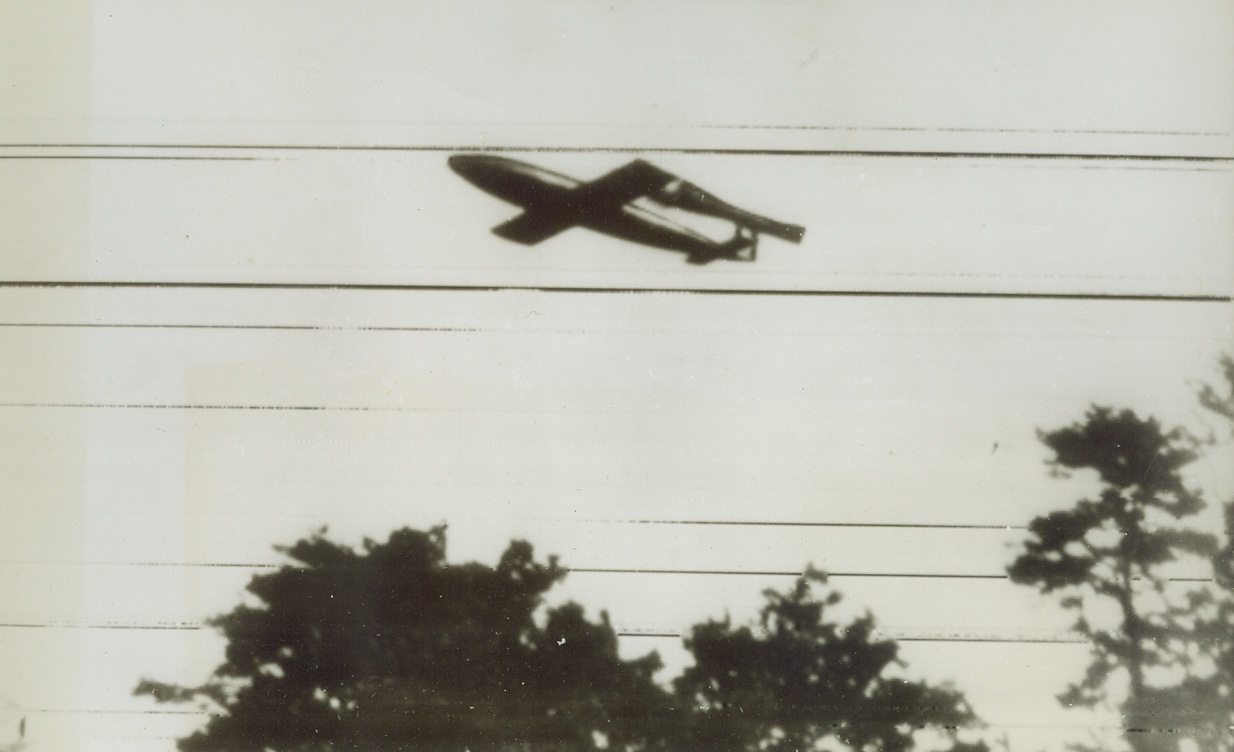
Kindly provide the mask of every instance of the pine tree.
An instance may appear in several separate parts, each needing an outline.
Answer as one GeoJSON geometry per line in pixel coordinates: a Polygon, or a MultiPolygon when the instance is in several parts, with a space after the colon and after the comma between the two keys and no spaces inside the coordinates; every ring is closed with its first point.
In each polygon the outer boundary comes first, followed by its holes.
{"type": "Polygon", "coordinates": [[[964,698],[956,691],[894,677],[890,672],[900,664],[896,642],[875,637],[875,620],[868,614],[844,625],[828,618],[828,609],[841,601],[838,592],[814,593],[826,587],[826,576],[811,569],[786,592],[765,591],[766,603],[755,626],[734,626],[728,619],[696,625],[686,643],[696,662],[674,683],[682,704],[693,709],[677,741],[677,749],[716,752],[794,752],[814,749],[827,738],[847,749],[904,752],[915,748],[917,731],[928,728],[954,752],[984,752],[988,749],[983,743],[956,741],[956,730],[976,727],[976,718],[964,698]]]}
{"type": "Polygon", "coordinates": [[[618,657],[616,635],[605,616],[592,623],[574,603],[550,609],[539,619],[544,593],[567,574],[554,559],[537,563],[527,542],[512,542],[496,566],[445,563],[445,528],[423,532],[406,529],[394,532],[384,544],[366,540],[360,552],[317,535],[280,550],[292,561],[275,572],[254,577],[247,588],[260,604],[242,605],[210,622],[227,639],[226,658],[204,685],[186,688],[145,681],[135,691],[163,701],[205,701],[217,711],[204,728],[179,742],[183,752],[459,751],[639,749],[656,737],[670,707],[666,693],[651,680],[660,663],[654,654],[629,662],[618,657]]]}
{"type": "Polygon", "coordinates": [[[1012,581],[1060,596],[1062,605],[1076,615],[1075,629],[1091,643],[1091,662],[1083,678],[1059,697],[1063,704],[1089,706],[1115,701],[1119,678],[1126,684],[1120,700],[1127,740],[1136,752],[1178,750],[1178,740],[1197,725],[1195,716],[1179,702],[1187,693],[1186,683],[1174,678],[1180,669],[1189,677],[1198,627],[1185,602],[1170,592],[1165,567],[1181,559],[1212,556],[1215,538],[1177,524],[1204,509],[1204,497],[1184,482],[1182,469],[1197,458],[1197,441],[1182,429],[1164,430],[1156,420],[1141,418],[1131,411],[1094,407],[1082,423],[1040,435],[1043,442],[1054,452],[1053,464],[1059,472],[1094,471],[1102,485],[1097,499],[1081,499],[1074,507],[1040,516],[1031,522],[1024,550],[1008,569],[1012,581]],[[1107,624],[1094,617],[1102,603],[1112,605],[1117,617],[1107,624]]]}

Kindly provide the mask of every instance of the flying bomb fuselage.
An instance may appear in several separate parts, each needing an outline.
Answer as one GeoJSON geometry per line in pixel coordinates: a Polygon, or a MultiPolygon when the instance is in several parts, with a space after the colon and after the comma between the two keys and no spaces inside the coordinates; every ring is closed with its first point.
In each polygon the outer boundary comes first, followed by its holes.
{"type": "Polygon", "coordinates": [[[778,223],[733,207],[645,161],[637,160],[593,182],[581,182],[555,172],[512,159],[484,154],[453,155],[449,160],[450,168],[481,190],[525,209],[524,215],[494,229],[497,234],[520,243],[534,244],[574,225],[637,243],[686,253],[692,262],[703,263],[720,258],[753,260],[754,238],[739,232],[729,241],[717,241],[632,202],[643,196],[661,204],[732,221],[736,226],[800,242],[803,228],[778,223]]]}
{"type": "Polygon", "coordinates": [[[550,207],[569,203],[569,195],[582,183],[569,177],[529,164],[501,157],[486,155],[456,155],[449,159],[450,167],[469,182],[488,193],[510,203],[526,207],[550,207]]]}

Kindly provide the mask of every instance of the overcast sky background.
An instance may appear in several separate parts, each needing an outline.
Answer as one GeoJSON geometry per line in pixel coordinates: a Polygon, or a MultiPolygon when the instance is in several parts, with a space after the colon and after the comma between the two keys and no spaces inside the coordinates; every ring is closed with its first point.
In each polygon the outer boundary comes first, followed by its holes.
{"type": "MultiPolygon", "coordinates": [[[[129,697],[139,678],[199,682],[221,658],[221,643],[200,622],[232,607],[255,568],[280,561],[271,548],[325,526],[345,541],[448,522],[452,559],[493,561],[516,535],[579,569],[659,569],[677,573],[573,572],[558,596],[609,610],[629,656],[657,648],[675,671],[685,658],[671,635],[708,616],[752,617],[761,588],[787,584],[808,562],[832,572],[851,609],[871,608],[886,634],[902,638],[911,675],[955,682],[1017,751],[1053,749],[1112,719],[1061,710],[1052,697],[1084,668],[1084,646],[1064,643],[1066,619],[1047,602],[998,578],[1030,517],[1073,502],[1088,486],[1049,478],[1035,430],[1066,425],[1098,401],[1202,428],[1194,391],[1234,340],[1234,50],[1229,2],[537,2],[118,2],[6,3],[0,16],[0,325],[0,474],[5,512],[0,589],[0,745],[27,715],[30,750],[168,750],[203,717],[129,697]],[[800,247],[765,239],[756,264],[685,265],[681,256],[573,230],[532,249],[506,243],[488,231],[518,211],[464,183],[445,166],[452,151],[528,148],[508,155],[589,180],[640,155],[742,207],[808,228],[800,247]],[[309,288],[111,287],[112,282],[310,284],[309,288]],[[922,297],[920,293],[1007,293],[1061,297],[922,297]],[[20,286],[13,282],[88,282],[94,286],[20,286]]],[[[1195,483],[1228,497],[1234,460],[1226,449],[1191,468],[1195,483]]]]}

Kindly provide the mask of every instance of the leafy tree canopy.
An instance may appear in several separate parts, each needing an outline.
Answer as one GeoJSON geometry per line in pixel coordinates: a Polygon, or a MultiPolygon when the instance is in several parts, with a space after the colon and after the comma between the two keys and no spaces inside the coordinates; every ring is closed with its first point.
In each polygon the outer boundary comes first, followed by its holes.
{"type": "Polygon", "coordinates": [[[1114,699],[1114,676],[1126,676],[1128,689],[1122,703],[1129,742],[1135,750],[1176,750],[1181,727],[1192,725],[1176,701],[1183,685],[1154,683],[1152,676],[1192,670],[1198,632],[1186,602],[1167,591],[1166,564],[1189,557],[1199,561],[1212,555],[1216,538],[1174,523],[1204,509],[1203,495],[1187,485],[1181,470],[1198,457],[1198,442],[1182,429],[1164,430],[1156,420],[1143,418],[1130,411],[1093,407],[1082,422],[1040,436],[1054,454],[1053,462],[1058,470],[1093,470],[1102,482],[1098,498],[1079,500],[1074,507],[1034,518],[1022,552],[1008,569],[1012,581],[1049,593],[1059,592],[1062,605],[1076,613],[1075,629],[1090,640],[1092,661],[1082,680],[1060,697],[1065,704],[1094,705],[1114,699]],[[1115,624],[1096,624],[1089,617],[1098,601],[1114,604],[1118,617],[1115,624]]]}
{"type": "MultiPolygon", "coordinates": [[[[1224,543],[1213,556],[1215,589],[1191,593],[1190,607],[1197,616],[1196,637],[1200,654],[1213,665],[1212,671],[1203,675],[1187,677],[1173,701],[1187,708],[1193,716],[1199,717],[1206,732],[1201,748],[1218,752],[1234,752],[1234,497],[1224,503],[1224,543]]],[[[1224,383],[1202,385],[1198,394],[1201,405],[1224,422],[1224,441],[1234,443],[1234,357],[1226,355],[1218,360],[1224,383]]],[[[1214,435],[1208,440],[1228,463],[1230,445],[1214,435]]]]}
{"type": "Polygon", "coordinates": [[[540,752],[546,750],[807,750],[828,737],[861,752],[904,752],[913,748],[915,731],[928,727],[955,752],[985,752],[985,745],[955,743],[955,729],[974,724],[974,716],[959,693],[888,676],[898,661],[895,643],[873,638],[873,621],[868,615],[842,627],[824,617],[840,596],[812,597],[825,578],[811,571],[786,593],[770,592],[756,630],[715,621],[695,627],[687,643],[696,660],[670,693],[652,681],[661,663],[655,654],[629,662],[618,657],[617,638],[605,615],[593,623],[575,603],[546,609],[543,595],[567,573],[553,558],[539,563],[527,542],[512,542],[496,566],[446,563],[444,527],[424,532],[400,529],[383,544],[366,540],[359,551],[326,540],[321,533],[280,550],[292,561],[275,572],[254,577],[248,587],[257,604],[240,606],[210,622],[227,640],[225,660],[201,687],[181,687],[144,680],[135,691],[165,702],[207,702],[217,711],[204,728],[179,742],[183,752],[305,752],[426,750],[430,752],[540,752]]]}
{"type": "Polygon", "coordinates": [[[553,558],[537,563],[529,543],[512,542],[495,568],[477,564],[446,564],[444,527],[423,532],[403,528],[383,543],[365,541],[361,552],[329,541],[320,534],[280,550],[294,561],[275,572],[254,577],[247,588],[261,603],[237,608],[211,621],[227,640],[226,659],[203,686],[186,688],[145,681],[135,690],[165,701],[207,699],[221,710],[202,730],[179,742],[184,752],[237,752],[333,750],[431,750],[592,749],[607,742],[614,749],[643,746],[647,732],[665,712],[667,695],[651,680],[660,663],[656,655],[626,662],[617,655],[617,638],[606,617],[591,623],[577,604],[550,609],[542,620],[535,618],[546,591],[566,574],[553,558]]]}
{"type": "Polygon", "coordinates": [[[674,684],[683,704],[694,709],[684,727],[685,738],[679,749],[730,752],[811,750],[828,740],[844,749],[901,752],[914,748],[914,736],[920,729],[930,729],[938,736],[948,738],[954,752],[976,752],[987,749],[984,744],[956,742],[955,730],[974,725],[976,719],[963,697],[955,691],[892,677],[888,673],[899,665],[897,644],[874,637],[874,620],[869,614],[844,625],[828,619],[827,609],[841,600],[834,590],[817,597],[814,590],[825,587],[826,576],[811,569],[786,592],[765,591],[766,602],[756,625],[735,627],[729,620],[708,622],[694,627],[686,642],[696,661],[674,684]]]}

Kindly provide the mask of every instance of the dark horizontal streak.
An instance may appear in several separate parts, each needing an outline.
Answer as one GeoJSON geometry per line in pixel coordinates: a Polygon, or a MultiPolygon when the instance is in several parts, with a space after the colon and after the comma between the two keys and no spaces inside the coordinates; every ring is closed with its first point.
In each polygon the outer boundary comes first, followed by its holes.
{"type": "Polygon", "coordinates": [[[888,638],[898,642],[934,642],[985,643],[1045,644],[1085,644],[1088,642],[1081,638],[1002,638],[992,637],[988,638],[980,637],[894,637],[888,638]]]}
{"type": "Polygon", "coordinates": [[[622,631],[617,631],[616,634],[619,637],[639,637],[662,638],[679,638],[683,636],[684,632],[656,632],[636,631],[632,632],[622,631]]]}
{"type": "Polygon", "coordinates": [[[716,288],[649,288],[506,285],[461,285],[345,283],[131,281],[11,280],[0,282],[0,288],[68,288],[306,290],[426,292],[530,292],[576,294],[667,294],[733,296],[824,297],[1060,300],[1134,302],[1230,303],[1234,299],[1229,295],[1183,294],[991,292],[875,290],[812,290],[716,288]]]}
{"type": "Polygon", "coordinates": [[[611,411],[598,408],[562,409],[511,407],[476,407],[461,405],[452,407],[420,405],[400,406],[360,405],[310,405],[142,403],[66,402],[0,402],[0,409],[154,410],[161,411],[262,412],[337,413],[427,414],[460,413],[543,415],[612,415],[611,411]]]}
{"type": "MultiPolygon", "coordinates": [[[[877,639],[886,639],[898,642],[957,643],[1027,644],[1083,644],[1087,642],[1081,638],[1016,638],[994,637],[933,636],[911,637],[878,636],[877,639]]],[[[617,631],[617,637],[648,638],[683,638],[687,633],[665,632],[636,632],[617,631]]]]}
{"type": "MultiPolygon", "coordinates": [[[[269,331],[346,331],[369,332],[408,332],[479,333],[499,331],[503,332],[512,331],[507,329],[491,329],[466,327],[366,326],[312,325],[214,324],[150,324],[116,323],[60,322],[0,322],[0,328],[74,328],[97,329],[165,329],[188,330],[246,330],[269,331]]],[[[554,330],[553,333],[565,333],[554,330]]]]}
{"type": "MultiPolygon", "coordinates": [[[[1230,173],[1230,167],[1196,167],[1144,166],[1136,167],[1124,165],[1119,165],[1116,169],[1123,171],[1181,172],[1188,173],[1230,173]]],[[[1110,170],[1109,166],[1097,163],[1084,165],[1073,165],[1071,169],[1082,170],[1110,170]]]]}
{"type": "Polygon", "coordinates": [[[0,628],[46,628],[69,629],[110,630],[157,631],[196,631],[202,629],[203,625],[199,624],[176,623],[160,624],[103,623],[17,622],[0,623],[0,628]]]}
{"type": "MultiPolygon", "coordinates": [[[[802,576],[802,571],[715,570],[689,569],[614,568],[562,567],[569,573],[623,574],[711,575],[730,576],[802,576]]],[[[198,568],[274,569],[284,567],[299,568],[292,564],[250,563],[172,562],[139,561],[135,562],[49,562],[41,561],[13,562],[4,563],[57,564],[80,566],[98,566],[171,568],[175,567],[198,568]]],[[[829,577],[930,579],[970,579],[1004,580],[1008,577],[1003,574],[989,575],[975,574],[925,573],[879,573],[829,572],[825,573],[829,577]]],[[[1209,580],[1186,580],[1206,583],[1209,580]]]]}
{"type": "MultiPolygon", "coordinates": [[[[1114,725],[1084,724],[996,724],[981,722],[981,728],[986,730],[1027,729],[1075,730],[1143,734],[1163,734],[1176,735],[1183,734],[1208,733],[1209,728],[1204,726],[1180,726],[1133,728],[1114,725]]],[[[88,738],[99,740],[131,740],[154,741],[158,740],[177,741],[184,737],[157,735],[108,735],[94,735],[88,738]]],[[[952,730],[956,728],[951,725],[941,725],[941,728],[952,730]]],[[[204,712],[199,715],[214,715],[204,712]]]]}
{"type": "MultiPolygon", "coordinates": [[[[129,567],[174,568],[258,569],[305,568],[295,564],[206,562],[112,561],[91,561],[0,560],[4,564],[129,567]]],[[[567,567],[563,570],[574,573],[684,575],[799,577],[805,573],[800,571],[718,570],[684,569],[567,567]]],[[[820,570],[828,577],[853,578],[910,579],[1007,580],[1006,574],[988,574],[897,572],[849,572],[820,570]]],[[[1161,578],[1165,583],[1198,584],[1212,582],[1211,578],[1201,577],[1161,578]]],[[[940,525],[904,525],[908,527],[928,529],[946,529],[956,526],[940,525]]],[[[846,527],[885,527],[880,524],[851,523],[840,525],[846,527]]],[[[999,526],[990,529],[1004,529],[999,526]]]]}
{"type": "Polygon", "coordinates": [[[828,522],[824,521],[779,521],[727,520],[677,520],[631,519],[629,520],[586,520],[586,522],[594,522],[618,524],[641,524],[664,525],[701,526],[801,527],[868,528],[909,529],[942,529],[993,530],[1002,531],[1027,529],[1023,526],[980,524],[905,523],[828,522]]]}
{"type": "Polygon", "coordinates": [[[294,405],[234,405],[212,404],[132,403],[0,403],[1,408],[97,409],[156,410],[246,411],[293,412],[443,412],[448,410],[435,408],[358,406],[294,405]]]}
{"type": "MultiPolygon", "coordinates": [[[[130,624],[82,623],[76,624],[49,622],[47,623],[0,623],[0,628],[34,628],[151,631],[197,631],[205,628],[205,624],[130,624]]],[[[1081,638],[1033,638],[942,636],[891,636],[883,635],[879,638],[903,642],[949,642],[972,643],[1030,644],[1069,644],[1086,642],[1081,638]]],[[[618,637],[652,638],[682,638],[688,631],[678,632],[616,631],[618,637]]]]}
{"type": "MultiPolygon", "coordinates": [[[[1178,726],[1147,728],[1131,728],[1115,725],[1042,723],[1034,724],[994,724],[986,722],[981,722],[981,729],[1044,729],[1067,730],[1098,730],[1135,733],[1164,733],[1175,734],[1205,730],[1209,727],[1190,727],[1178,726]]],[[[135,739],[146,740],[177,740],[182,737],[166,736],[119,736],[109,735],[90,736],[94,739],[123,740],[135,739]]],[[[944,724],[943,728],[954,730],[954,726],[944,724]]],[[[214,715],[204,712],[200,715],[214,715]]]]}
{"type": "MultiPolygon", "coordinates": [[[[566,571],[574,573],[622,574],[690,575],[802,577],[803,571],[716,570],[688,569],[622,568],[611,568],[563,567],[566,571]]],[[[1004,574],[934,573],[904,572],[852,572],[821,570],[829,578],[931,579],[980,580],[1009,580],[1008,575],[1004,574]]],[[[1162,578],[1165,583],[1210,583],[1212,579],[1199,577],[1162,578]]]]}
{"type": "Polygon", "coordinates": [[[190,156],[153,156],[131,155],[0,155],[0,160],[137,160],[160,161],[265,161],[267,158],[253,157],[190,156]]]}
{"type": "Polygon", "coordinates": [[[656,154],[662,153],[749,156],[860,157],[883,158],[982,159],[1097,161],[1171,161],[1201,163],[1217,163],[1234,162],[1234,156],[1199,155],[1071,153],[926,151],[803,149],[711,148],[695,147],[562,147],[493,145],[474,144],[430,145],[226,144],[178,144],[63,143],[59,144],[0,144],[0,148],[39,148],[193,150],[359,151],[380,152],[575,153],[656,154]]]}
{"type": "MultiPolygon", "coordinates": [[[[641,334],[675,335],[688,337],[723,336],[844,337],[865,336],[855,330],[822,331],[750,329],[690,329],[674,330],[567,328],[511,328],[507,326],[475,327],[423,326],[222,324],[65,322],[0,322],[0,328],[155,330],[281,331],[302,332],[415,333],[454,333],[511,335],[548,334],[556,335],[641,334]]],[[[1206,335],[1106,335],[1100,338],[1195,340],[1225,342],[1226,338],[1220,334],[1206,335]]],[[[1057,339],[1081,339],[1089,335],[1045,334],[1039,332],[1025,337],[1049,337],[1057,339]]],[[[913,337],[934,336],[938,333],[904,330],[900,334],[913,337]]],[[[1002,335],[962,332],[957,337],[996,337],[1002,335]]],[[[599,522],[640,522],[636,520],[595,520],[599,522]]]]}
{"type": "Polygon", "coordinates": [[[167,568],[183,567],[188,568],[225,568],[248,569],[273,569],[284,566],[280,564],[266,563],[188,562],[136,561],[131,562],[119,561],[86,561],[82,562],[68,561],[41,561],[37,560],[21,561],[10,560],[1,563],[10,564],[47,564],[54,565],[87,566],[140,567],[167,568]]]}
{"type": "MultiPolygon", "coordinates": [[[[574,573],[623,574],[701,575],[734,576],[772,576],[797,577],[803,575],[802,571],[715,570],[632,568],[605,568],[565,567],[566,571],[574,573]]],[[[1002,574],[995,575],[973,574],[927,573],[877,573],[837,572],[827,571],[826,576],[831,577],[917,579],[957,579],[1006,580],[1008,575],[1002,574]]]]}
{"type": "Polygon", "coordinates": [[[28,713],[41,714],[103,715],[134,715],[213,716],[219,715],[205,711],[191,710],[128,709],[78,709],[56,708],[30,708],[23,711],[28,713]]]}
{"type": "Polygon", "coordinates": [[[738,124],[703,124],[697,127],[704,129],[719,130],[821,131],[842,132],[903,132],[926,133],[971,133],[1079,135],[1121,135],[1176,136],[1229,137],[1231,132],[1201,131],[1170,131],[1099,129],[1000,128],[960,127],[859,126],[796,125],[738,124]]]}

